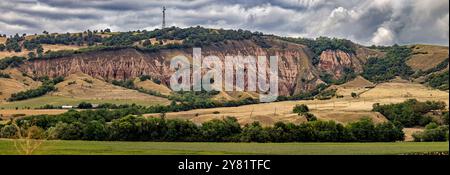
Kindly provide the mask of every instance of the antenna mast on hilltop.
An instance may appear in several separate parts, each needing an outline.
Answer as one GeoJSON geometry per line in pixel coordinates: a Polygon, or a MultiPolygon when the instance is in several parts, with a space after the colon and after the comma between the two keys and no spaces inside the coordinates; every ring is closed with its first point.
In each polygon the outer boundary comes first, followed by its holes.
{"type": "Polygon", "coordinates": [[[165,13],[166,9],[164,5],[163,7],[163,11],[162,9],[163,14],[162,27],[162,29],[164,29],[166,25],[165,22],[165,13]]]}

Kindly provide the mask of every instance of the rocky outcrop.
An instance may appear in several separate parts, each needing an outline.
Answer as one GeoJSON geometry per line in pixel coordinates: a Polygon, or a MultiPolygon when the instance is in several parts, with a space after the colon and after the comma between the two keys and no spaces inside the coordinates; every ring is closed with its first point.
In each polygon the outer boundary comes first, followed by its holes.
{"type": "MultiPolygon", "coordinates": [[[[191,59],[192,55],[192,49],[178,49],[162,50],[155,52],[143,52],[131,48],[112,51],[102,51],[78,54],[72,56],[60,58],[44,60],[35,60],[27,62],[20,66],[20,70],[28,74],[38,76],[48,76],[52,77],[61,76],[67,76],[77,72],[81,72],[96,78],[107,80],[118,80],[131,79],[143,75],[148,75],[160,79],[165,85],[169,85],[170,77],[174,71],[170,69],[170,58],[176,55],[183,55],[191,59]]],[[[321,83],[318,72],[315,67],[311,64],[309,51],[305,46],[293,44],[283,45],[283,48],[275,46],[269,49],[263,48],[251,41],[228,41],[224,43],[216,44],[202,48],[202,56],[214,55],[224,60],[225,56],[241,55],[245,56],[249,55],[254,56],[269,56],[274,55],[278,56],[279,76],[279,89],[280,95],[291,95],[314,89],[317,84],[321,83]]]]}

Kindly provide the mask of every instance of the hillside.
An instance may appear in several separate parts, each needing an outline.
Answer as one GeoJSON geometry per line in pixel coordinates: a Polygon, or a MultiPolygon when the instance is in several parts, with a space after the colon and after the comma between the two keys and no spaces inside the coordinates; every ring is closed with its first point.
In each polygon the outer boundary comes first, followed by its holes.
{"type": "Polygon", "coordinates": [[[449,48],[444,46],[422,45],[414,45],[410,47],[413,49],[413,53],[412,57],[407,61],[408,66],[409,66],[414,70],[419,70],[426,71],[435,67],[441,63],[442,62],[449,58],[449,48]]]}
{"type": "MultiPolygon", "coordinates": [[[[448,55],[448,47],[423,45],[407,46],[367,47],[342,39],[320,37],[316,39],[290,38],[262,34],[258,32],[211,29],[196,27],[182,29],[171,27],[163,30],[119,32],[101,31],[87,31],[82,33],[62,34],[49,34],[23,37],[17,36],[3,40],[10,50],[4,50],[0,56],[0,71],[11,76],[11,78],[0,78],[1,95],[0,107],[8,109],[21,108],[37,108],[47,104],[56,106],[67,105],[77,105],[82,102],[98,104],[108,103],[119,104],[129,104],[134,103],[145,106],[168,105],[172,99],[178,103],[196,103],[195,110],[167,113],[167,118],[177,118],[188,119],[198,123],[226,116],[238,117],[239,124],[248,124],[254,121],[259,121],[268,126],[278,121],[297,123],[305,122],[305,118],[292,113],[292,108],[295,104],[304,103],[311,106],[313,114],[322,120],[333,120],[345,124],[366,117],[376,122],[386,121],[383,115],[371,111],[373,103],[398,103],[410,98],[426,100],[448,101],[448,92],[427,88],[432,84],[445,90],[445,85],[439,84],[448,66],[441,68],[448,55]],[[228,55],[278,56],[279,94],[286,100],[316,99],[312,101],[291,101],[243,106],[239,103],[249,98],[258,98],[255,92],[219,92],[211,96],[187,96],[188,100],[174,98],[174,93],[169,87],[169,80],[174,71],[170,69],[170,58],[177,55],[183,55],[192,60],[192,47],[201,47],[203,56],[216,55],[223,62],[228,55]],[[57,83],[54,90],[38,97],[14,102],[5,102],[12,94],[37,88],[43,84],[39,79],[47,76],[51,79],[61,77],[65,79],[61,82],[57,83]],[[216,101],[223,102],[234,101],[239,107],[228,107],[205,109],[196,109],[216,101]],[[324,100],[316,100],[323,90],[318,87],[324,87],[328,90],[336,89],[336,93],[324,100]],[[119,87],[111,84],[114,80],[125,83],[131,82],[132,86],[119,87]],[[25,56],[24,60],[7,58],[15,55],[25,56]],[[396,81],[394,77],[401,77],[402,81],[396,81]],[[141,81],[142,75],[150,78],[141,81]],[[425,84],[412,83],[413,80],[425,84]],[[352,97],[352,93],[356,93],[357,97],[352,97]]],[[[5,115],[20,114],[32,115],[32,111],[2,111],[5,115]]],[[[159,116],[159,114],[148,114],[148,116],[159,116]]],[[[41,110],[34,114],[42,114],[41,110]]]]}

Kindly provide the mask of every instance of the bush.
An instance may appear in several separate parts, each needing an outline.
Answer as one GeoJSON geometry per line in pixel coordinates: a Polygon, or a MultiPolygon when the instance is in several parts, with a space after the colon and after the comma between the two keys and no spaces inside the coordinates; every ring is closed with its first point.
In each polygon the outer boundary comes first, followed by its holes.
{"type": "Polygon", "coordinates": [[[406,60],[410,57],[412,52],[411,49],[406,46],[401,46],[395,45],[387,49],[387,52],[385,58],[369,58],[364,66],[362,76],[370,81],[375,82],[383,82],[391,79],[395,77],[395,76],[399,76],[403,78],[408,78],[414,73],[410,67],[406,64],[406,60]]]}
{"type": "Polygon", "coordinates": [[[373,105],[373,111],[379,112],[385,116],[389,120],[393,122],[398,122],[402,124],[406,127],[411,127],[419,125],[420,126],[425,126],[433,120],[424,114],[434,110],[443,110],[446,105],[444,102],[436,102],[432,101],[420,102],[414,99],[410,99],[402,103],[382,105],[376,104],[373,105]]]}
{"type": "Polygon", "coordinates": [[[152,79],[151,76],[147,75],[142,75],[139,77],[140,81],[152,80],[150,79],[152,79]]]}
{"type": "Polygon", "coordinates": [[[1,72],[0,73],[0,78],[10,78],[12,77],[8,74],[5,74],[1,72]]]}
{"type": "MultiPolygon", "coordinates": [[[[159,118],[147,118],[140,116],[142,107],[134,105],[119,105],[120,109],[110,110],[104,109],[79,111],[71,110],[65,113],[54,116],[45,115],[24,117],[17,120],[17,124],[21,127],[25,127],[32,121],[36,126],[45,130],[51,139],[74,140],[99,140],[122,141],[184,141],[189,142],[193,141],[210,142],[235,142],[239,141],[246,142],[347,142],[351,141],[372,142],[384,141],[383,142],[403,140],[403,135],[402,128],[391,123],[375,124],[370,120],[367,119],[344,126],[333,121],[313,121],[307,122],[297,125],[290,123],[284,123],[278,122],[274,126],[264,127],[257,122],[241,127],[235,118],[229,117],[222,120],[217,119],[206,122],[199,126],[190,121],[180,120],[167,120],[163,117],[159,118]]],[[[2,134],[0,136],[12,137],[11,125],[6,125],[1,128],[2,134]]]]}
{"type": "Polygon", "coordinates": [[[293,113],[296,113],[300,115],[301,114],[309,112],[309,110],[308,106],[304,104],[299,104],[301,105],[296,105],[293,109],[293,113]]]}
{"type": "Polygon", "coordinates": [[[93,107],[93,105],[91,103],[81,102],[78,106],[79,109],[92,109],[93,107]]]}
{"type": "Polygon", "coordinates": [[[303,117],[304,115],[308,122],[309,121],[317,121],[317,117],[314,115],[310,113],[305,113],[301,115],[303,115],[303,117]]]}
{"type": "Polygon", "coordinates": [[[12,125],[7,125],[3,127],[2,127],[0,131],[0,137],[3,138],[16,138],[17,128],[12,125]]]}
{"type": "Polygon", "coordinates": [[[201,127],[201,131],[202,137],[204,141],[215,142],[234,141],[238,135],[241,131],[241,128],[236,118],[235,118],[228,117],[223,120],[220,120],[214,119],[210,121],[203,123],[201,127]]]}
{"type": "Polygon", "coordinates": [[[444,71],[446,72],[433,74],[431,76],[426,79],[426,80],[431,87],[436,88],[442,90],[449,90],[449,71],[444,71]]]}
{"type": "Polygon", "coordinates": [[[434,142],[447,141],[448,139],[449,130],[448,125],[440,126],[435,125],[437,124],[431,123],[430,123],[423,132],[417,132],[412,135],[414,139],[414,141],[419,142],[434,142]]]}

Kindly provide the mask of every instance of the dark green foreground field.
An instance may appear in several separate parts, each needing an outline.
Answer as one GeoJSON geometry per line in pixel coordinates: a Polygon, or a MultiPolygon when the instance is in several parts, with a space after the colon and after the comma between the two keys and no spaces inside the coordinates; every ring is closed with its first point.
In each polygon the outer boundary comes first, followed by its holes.
{"type": "MultiPolygon", "coordinates": [[[[175,154],[180,155],[187,154],[191,155],[202,154],[212,154],[216,155],[229,154],[283,154],[306,155],[321,155],[338,154],[336,155],[373,154],[383,155],[390,154],[401,154],[449,151],[449,142],[422,143],[408,142],[384,143],[191,143],[169,142],[113,142],[91,141],[46,141],[34,154],[63,154],[102,155],[114,155],[121,154],[144,155],[153,155],[157,154],[170,155],[175,154]]],[[[16,149],[12,140],[0,140],[0,155],[5,155],[18,154],[16,149]]]]}

